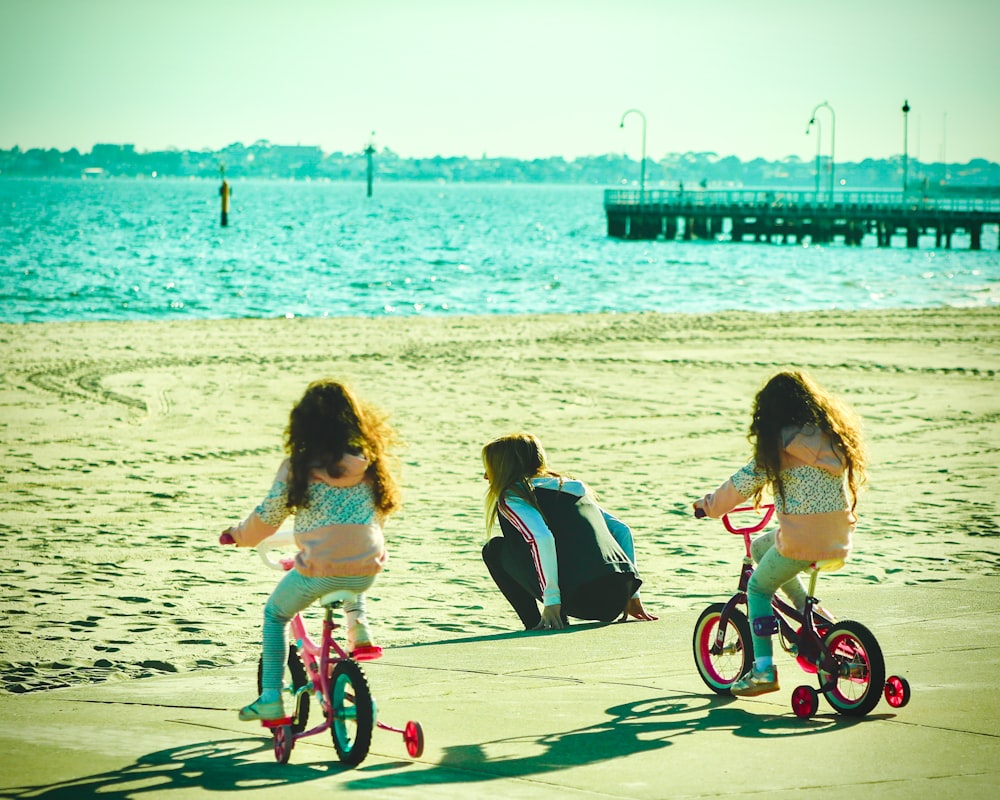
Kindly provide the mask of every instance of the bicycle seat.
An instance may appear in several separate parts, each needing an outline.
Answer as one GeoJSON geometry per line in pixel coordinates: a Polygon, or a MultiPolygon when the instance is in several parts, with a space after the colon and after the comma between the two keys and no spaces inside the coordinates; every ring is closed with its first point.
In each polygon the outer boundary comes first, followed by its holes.
{"type": "Polygon", "coordinates": [[[835,571],[840,569],[845,565],[845,560],[840,558],[833,558],[835,559],[830,559],[815,561],[810,565],[810,569],[817,571],[835,571]]]}
{"type": "Polygon", "coordinates": [[[356,599],[357,594],[351,590],[341,589],[323,595],[319,598],[319,602],[323,607],[335,605],[356,599]]]}

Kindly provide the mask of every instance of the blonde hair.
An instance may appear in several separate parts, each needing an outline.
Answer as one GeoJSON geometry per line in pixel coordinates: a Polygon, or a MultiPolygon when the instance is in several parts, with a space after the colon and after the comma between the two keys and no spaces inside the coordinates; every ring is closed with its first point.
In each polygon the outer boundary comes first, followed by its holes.
{"type": "MultiPolygon", "coordinates": [[[[836,451],[844,463],[852,510],[856,507],[859,491],[866,479],[867,456],[862,436],[860,420],[850,407],[823,389],[805,371],[793,370],[779,373],[771,378],[755,397],[748,439],[754,444],[754,456],[757,466],[763,470],[774,493],[784,498],[784,487],[780,472],[782,446],[781,431],[785,427],[813,424],[829,436],[836,451]]],[[[761,502],[762,486],[752,499],[756,505],[761,502]]]]}
{"type": "Polygon", "coordinates": [[[510,492],[518,494],[534,506],[538,507],[530,482],[532,478],[546,475],[559,476],[548,468],[545,451],[539,439],[531,433],[515,433],[499,437],[487,443],[482,449],[482,458],[488,483],[485,501],[485,514],[487,533],[491,532],[497,520],[499,505],[505,493],[510,492]]]}

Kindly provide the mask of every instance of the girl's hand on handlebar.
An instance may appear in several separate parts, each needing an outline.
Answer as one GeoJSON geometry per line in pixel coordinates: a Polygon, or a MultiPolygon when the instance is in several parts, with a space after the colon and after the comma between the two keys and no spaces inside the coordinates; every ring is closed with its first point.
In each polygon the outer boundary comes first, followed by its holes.
{"type": "Polygon", "coordinates": [[[229,528],[222,532],[219,538],[219,545],[235,545],[236,541],[231,532],[232,528],[229,528]]]}
{"type": "Polygon", "coordinates": [[[540,623],[532,630],[558,630],[565,627],[561,615],[561,604],[555,604],[543,607],[540,623]]]}
{"type": "Polygon", "coordinates": [[[641,601],[638,597],[632,597],[629,601],[619,621],[625,622],[629,616],[642,621],[657,621],[658,617],[647,612],[644,608],[641,601]]]}

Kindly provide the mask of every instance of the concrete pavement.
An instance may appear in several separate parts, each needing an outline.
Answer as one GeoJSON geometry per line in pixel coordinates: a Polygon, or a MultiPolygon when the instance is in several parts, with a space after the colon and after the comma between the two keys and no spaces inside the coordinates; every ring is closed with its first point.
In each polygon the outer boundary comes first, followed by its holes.
{"type": "Polygon", "coordinates": [[[723,698],[710,693],[699,680],[691,655],[692,626],[705,602],[663,611],[659,622],[603,626],[579,624],[562,633],[495,635],[389,649],[382,660],[364,665],[383,721],[399,726],[414,718],[423,724],[427,744],[421,759],[409,759],[400,735],[376,729],[369,756],[357,769],[342,768],[327,734],[297,742],[288,765],[274,763],[270,742],[258,725],[237,722],[235,710],[254,695],[255,665],[0,697],[0,798],[145,798],[150,800],[234,796],[251,800],[348,789],[375,798],[720,798],[751,795],[800,799],[802,789],[824,798],[993,798],[1000,789],[1000,697],[996,685],[1000,655],[1000,578],[984,577],[905,586],[882,586],[824,594],[824,603],[873,629],[884,651],[888,672],[906,675],[914,690],[910,704],[896,711],[882,701],[866,719],[840,717],[821,697],[819,715],[805,722],[791,714],[790,690],[811,680],[786,655],[778,654],[782,691],[752,699],[723,698]]]}

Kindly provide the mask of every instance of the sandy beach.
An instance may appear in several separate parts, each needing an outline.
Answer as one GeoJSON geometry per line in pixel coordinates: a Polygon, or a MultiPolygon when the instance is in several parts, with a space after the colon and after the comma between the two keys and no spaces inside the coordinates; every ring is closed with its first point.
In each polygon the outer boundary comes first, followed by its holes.
{"type": "Polygon", "coordinates": [[[0,672],[3,691],[13,693],[246,663],[257,659],[259,611],[275,579],[251,551],[220,548],[216,533],[249,512],[267,489],[281,458],[281,434],[289,409],[309,380],[326,375],[342,378],[389,413],[407,444],[401,455],[406,507],[387,528],[392,561],[371,594],[370,611],[380,642],[387,647],[515,631],[516,620],[490,582],[478,553],[484,541],[480,446],[495,435],[525,428],[542,436],[554,467],[589,481],[604,504],[635,528],[645,605],[661,615],[688,615],[729,589],[740,546],[717,527],[690,518],[689,501],[727,477],[749,454],[745,434],[751,397],[770,373],[799,365],[854,404],[865,420],[873,465],[852,561],[829,581],[838,591],[1000,576],[1000,451],[1000,312],[994,309],[683,316],[650,314],[432,319],[302,319],[0,326],[2,430],[0,537],[4,554],[0,672]]]}

